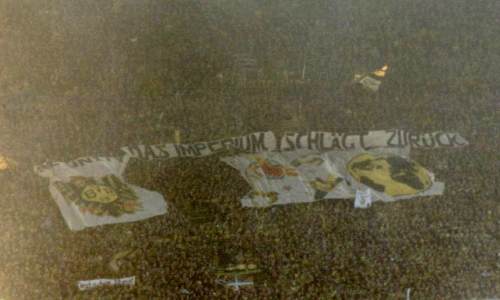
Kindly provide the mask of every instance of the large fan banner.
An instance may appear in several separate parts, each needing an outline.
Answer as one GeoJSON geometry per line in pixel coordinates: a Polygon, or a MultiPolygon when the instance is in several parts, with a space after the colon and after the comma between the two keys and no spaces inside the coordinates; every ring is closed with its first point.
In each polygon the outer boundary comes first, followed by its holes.
{"type": "Polygon", "coordinates": [[[346,185],[346,181],[326,154],[302,150],[293,152],[268,152],[256,154],[248,154],[222,158],[223,161],[238,170],[242,176],[253,189],[241,202],[243,206],[250,207],[254,206],[261,207],[272,205],[308,202],[324,199],[350,198],[351,194],[350,188],[346,185]]]}
{"type": "Polygon", "coordinates": [[[327,154],[332,162],[338,167],[339,171],[349,183],[353,191],[365,191],[369,188],[374,197],[374,200],[390,201],[406,199],[421,196],[441,195],[444,191],[444,183],[436,181],[433,173],[418,163],[410,159],[410,148],[383,148],[373,149],[369,151],[334,151],[327,154]]]}
{"type": "Polygon", "coordinates": [[[106,224],[131,222],[163,214],[167,211],[167,206],[161,194],[132,185],[126,182],[122,175],[128,161],[110,157],[89,157],[77,159],[66,163],[53,163],[50,167],[36,169],[40,176],[49,178],[49,191],[56,202],[70,230],[81,230],[88,227],[106,224]]]}
{"type": "Polygon", "coordinates": [[[416,133],[404,130],[381,130],[355,134],[317,131],[303,133],[287,132],[279,140],[272,131],[252,133],[248,135],[213,141],[188,144],[175,144],[171,143],[152,145],[143,145],[129,146],[121,148],[122,152],[130,157],[149,160],[182,157],[201,157],[223,152],[229,150],[247,153],[257,153],[275,151],[283,152],[304,149],[321,151],[346,150],[354,150],[358,149],[367,150],[378,148],[399,148],[404,147],[421,148],[459,147],[468,145],[467,141],[459,134],[439,131],[428,133],[416,133]]]}
{"type": "Polygon", "coordinates": [[[141,145],[122,147],[119,157],[86,157],[67,162],[54,162],[35,167],[35,172],[49,179],[49,189],[70,230],[78,230],[99,225],[137,221],[166,213],[167,205],[161,194],[128,183],[122,176],[130,158],[149,160],[188,157],[203,157],[215,154],[233,155],[221,158],[224,162],[236,169],[253,190],[241,199],[242,206],[257,207],[332,199],[354,198],[356,192],[369,190],[376,200],[391,201],[419,196],[440,195],[444,190],[444,184],[435,180],[433,173],[409,158],[410,149],[429,148],[449,148],[465,146],[469,144],[460,134],[440,131],[428,133],[415,133],[404,130],[381,130],[354,134],[315,131],[304,133],[289,132],[278,138],[271,131],[251,133],[247,135],[213,141],[188,144],[172,144],[141,145]]]}
{"type": "Polygon", "coordinates": [[[368,151],[336,151],[321,153],[310,151],[263,153],[255,155],[239,155],[231,157],[222,158],[222,160],[239,171],[252,188],[251,192],[240,200],[243,207],[265,207],[275,205],[308,202],[326,199],[341,199],[354,198],[356,191],[365,191],[369,189],[374,196],[375,201],[392,201],[420,196],[441,195],[444,191],[444,183],[435,181],[434,174],[409,158],[409,147],[404,148],[381,148],[368,151]]]}

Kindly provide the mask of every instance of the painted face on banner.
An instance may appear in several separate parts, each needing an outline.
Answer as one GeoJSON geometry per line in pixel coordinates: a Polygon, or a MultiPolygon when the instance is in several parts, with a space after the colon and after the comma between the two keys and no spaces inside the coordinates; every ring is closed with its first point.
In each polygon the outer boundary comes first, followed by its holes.
{"type": "Polygon", "coordinates": [[[375,190],[391,196],[400,196],[413,195],[426,190],[432,186],[432,179],[429,172],[416,162],[408,160],[399,156],[379,156],[371,154],[362,154],[355,157],[348,163],[347,168],[350,175],[357,181],[375,190]]]}

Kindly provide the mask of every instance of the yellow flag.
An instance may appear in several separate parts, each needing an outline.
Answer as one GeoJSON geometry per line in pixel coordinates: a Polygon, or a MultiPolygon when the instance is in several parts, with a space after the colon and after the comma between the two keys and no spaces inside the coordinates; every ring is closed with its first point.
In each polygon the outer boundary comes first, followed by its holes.
{"type": "Polygon", "coordinates": [[[386,73],[386,72],[388,69],[388,65],[384,65],[382,68],[378,69],[373,72],[374,75],[380,77],[385,77],[386,73]]]}
{"type": "Polygon", "coordinates": [[[5,170],[9,168],[9,165],[6,158],[4,156],[0,155],[0,171],[1,171],[5,170]]]}

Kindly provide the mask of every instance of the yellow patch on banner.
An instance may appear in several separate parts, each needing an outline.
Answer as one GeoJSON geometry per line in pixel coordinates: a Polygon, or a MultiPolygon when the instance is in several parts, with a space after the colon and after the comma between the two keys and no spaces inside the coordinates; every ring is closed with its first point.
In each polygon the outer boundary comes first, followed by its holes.
{"type": "Polygon", "coordinates": [[[250,192],[250,197],[253,198],[260,196],[261,197],[267,198],[270,202],[270,203],[274,203],[278,201],[278,193],[274,191],[268,192],[261,191],[257,190],[250,192]]]}
{"type": "Polygon", "coordinates": [[[342,179],[334,175],[330,175],[325,179],[318,178],[314,179],[316,180],[310,181],[310,185],[316,190],[326,192],[328,192],[334,189],[342,180],[342,179]]]}
{"type": "Polygon", "coordinates": [[[347,168],[350,175],[357,181],[371,188],[376,191],[382,192],[391,196],[400,196],[413,195],[426,190],[432,186],[432,179],[429,172],[416,162],[407,160],[399,156],[378,156],[366,153],[356,156],[348,163],[347,168]]]}

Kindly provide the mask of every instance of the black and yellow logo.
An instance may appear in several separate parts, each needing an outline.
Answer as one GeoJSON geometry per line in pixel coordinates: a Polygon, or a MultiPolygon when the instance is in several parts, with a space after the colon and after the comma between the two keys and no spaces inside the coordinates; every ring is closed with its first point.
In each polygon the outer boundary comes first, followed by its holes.
{"type": "Polygon", "coordinates": [[[70,182],[54,182],[55,186],[67,201],[75,203],[81,212],[102,216],[112,216],[117,217],[126,214],[130,214],[140,210],[142,206],[135,192],[125,183],[121,179],[114,175],[108,175],[100,178],[99,183],[95,178],[89,177],[77,176],[71,177],[70,182]]]}
{"type": "Polygon", "coordinates": [[[398,156],[393,156],[376,155],[365,153],[355,157],[348,163],[347,168],[348,172],[354,179],[376,191],[382,192],[391,196],[399,196],[414,195],[428,189],[432,186],[432,179],[428,170],[427,170],[417,163],[398,156]]]}
{"type": "Polygon", "coordinates": [[[81,197],[85,200],[91,202],[103,203],[104,204],[113,202],[117,200],[118,196],[114,189],[104,185],[100,184],[92,184],[85,186],[81,193],[81,197]]]}

